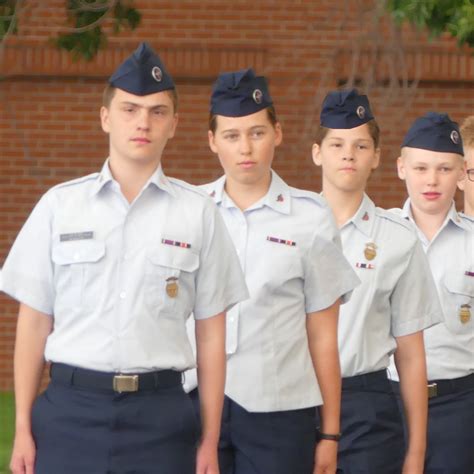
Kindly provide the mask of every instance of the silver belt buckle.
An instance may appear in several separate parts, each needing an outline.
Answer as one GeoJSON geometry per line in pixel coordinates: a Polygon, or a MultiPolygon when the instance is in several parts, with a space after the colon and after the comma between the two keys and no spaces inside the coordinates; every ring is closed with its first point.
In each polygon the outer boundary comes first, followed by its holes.
{"type": "Polygon", "coordinates": [[[437,383],[427,384],[428,392],[428,399],[435,397],[438,395],[437,387],[437,383]]]}
{"type": "Polygon", "coordinates": [[[113,390],[119,393],[126,392],[134,392],[138,391],[138,387],[139,383],[138,375],[121,375],[123,374],[114,376],[113,381],[113,390]]]}

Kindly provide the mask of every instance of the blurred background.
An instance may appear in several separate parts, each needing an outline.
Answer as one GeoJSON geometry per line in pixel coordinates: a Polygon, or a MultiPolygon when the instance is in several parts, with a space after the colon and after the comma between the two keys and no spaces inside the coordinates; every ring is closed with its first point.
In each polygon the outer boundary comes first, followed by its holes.
{"type": "MultiPolygon", "coordinates": [[[[102,91],[111,72],[144,40],[160,54],[178,87],[180,121],[176,137],[166,147],[163,162],[165,173],[199,185],[221,175],[217,159],[207,147],[208,102],[212,83],[219,72],[253,67],[259,75],[266,75],[284,133],[284,142],[277,151],[274,168],[290,185],[320,191],[320,173],[312,164],[310,153],[314,128],[318,123],[321,101],[330,89],[354,86],[368,95],[382,133],[382,164],[372,177],[368,193],[380,207],[400,207],[405,199],[404,184],[397,179],[395,163],[403,136],[414,119],[430,110],[445,112],[458,122],[474,112],[474,6],[471,0],[401,0],[397,1],[381,0],[180,0],[170,1],[148,0],[0,0],[0,268],[16,235],[39,198],[51,185],[97,171],[107,156],[107,138],[100,129],[99,112],[102,91]]],[[[12,361],[17,304],[0,293],[0,472],[6,472],[13,427],[12,393],[13,387],[12,361]]]]}

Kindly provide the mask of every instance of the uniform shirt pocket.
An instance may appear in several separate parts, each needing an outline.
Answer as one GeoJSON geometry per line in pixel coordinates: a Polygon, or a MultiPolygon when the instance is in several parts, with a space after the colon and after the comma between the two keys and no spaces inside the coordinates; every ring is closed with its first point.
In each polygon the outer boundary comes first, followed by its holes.
{"type": "Polygon", "coordinates": [[[54,274],[56,295],[61,301],[63,306],[72,307],[77,307],[85,304],[85,291],[86,285],[94,288],[97,284],[97,279],[100,275],[99,261],[105,256],[105,242],[94,240],[84,240],[82,241],[58,242],[52,247],[52,260],[55,266],[54,274]]]}
{"type": "Polygon", "coordinates": [[[447,297],[443,304],[445,312],[445,323],[451,332],[458,334],[464,334],[474,330],[473,316],[474,308],[474,278],[461,274],[447,274],[444,281],[444,286],[447,292],[447,297]]]}
{"type": "Polygon", "coordinates": [[[154,248],[147,251],[147,265],[145,277],[145,302],[152,315],[161,316],[187,315],[193,308],[195,295],[194,272],[199,268],[199,255],[188,249],[169,247],[164,246],[159,248],[154,248]]]}

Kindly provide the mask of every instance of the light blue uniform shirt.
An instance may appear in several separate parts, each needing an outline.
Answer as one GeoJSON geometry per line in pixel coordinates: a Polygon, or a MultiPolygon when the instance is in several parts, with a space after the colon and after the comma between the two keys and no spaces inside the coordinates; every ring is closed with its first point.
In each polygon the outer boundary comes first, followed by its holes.
{"type": "Polygon", "coordinates": [[[393,213],[376,207],[367,195],[364,195],[361,205],[355,215],[340,229],[344,254],[359,276],[361,283],[354,291],[349,302],[341,307],[338,334],[342,377],[348,377],[385,369],[389,366],[390,356],[397,347],[396,338],[414,333],[438,323],[443,317],[435,286],[426,257],[411,224],[393,213]]]}
{"type": "Polygon", "coordinates": [[[34,309],[54,316],[54,329],[46,342],[45,359],[96,370],[131,373],[162,369],[184,370],[195,366],[194,356],[187,337],[185,321],[193,311],[195,319],[205,319],[226,310],[248,296],[242,272],[233,246],[217,208],[205,193],[186,183],[166,177],[159,167],[131,205],[125,199],[106,162],[101,172],[55,186],[42,197],[19,234],[3,267],[3,291],[34,309]]]}
{"type": "MultiPolygon", "coordinates": [[[[329,308],[340,296],[345,301],[359,280],[342,254],[339,234],[330,210],[324,200],[317,194],[290,187],[274,171],[268,193],[259,201],[243,212],[238,208],[224,190],[225,176],[204,187],[218,205],[237,251],[251,298],[235,306],[227,315],[227,377],[225,394],[250,412],[268,412],[299,409],[319,405],[322,400],[309,350],[306,327],[306,314],[329,308]]],[[[188,390],[190,383],[191,374],[188,378],[188,390]]]]}
{"type": "MultiPolygon", "coordinates": [[[[439,324],[424,331],[424,338],[427,362],[428,380],[449,379],[466,376],[474,372],[474,226],[469,219],[460,217],[453,204],[443,224],[430,242],[416,225],[411,212],[410,202],[408,198],[402,210],[398,210],[402,217],[408,219],[415,225],[418,237],[427,256],[437,288],[443,311],[444,321],[439,324]],[[462,310],[469,312],[469,317],[462,317],[462,310]]],[[[394,378],[398,377],[392,366],[394,378]]]]}

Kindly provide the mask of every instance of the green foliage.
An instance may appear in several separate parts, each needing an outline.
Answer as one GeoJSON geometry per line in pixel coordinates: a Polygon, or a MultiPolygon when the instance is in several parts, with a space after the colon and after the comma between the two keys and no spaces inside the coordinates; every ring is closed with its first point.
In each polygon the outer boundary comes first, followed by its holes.
{"type": "Polygon", "coordinates": [[[14,428],[14,397],[12,392],[0,392],[0,474],[10,472],[8,468],[13,440],[14,428]]]}
{"type": "Polygon", "coordinates": [[[457,39],[459,45],[466,44],[474,47],[474,2],[471,0],[388,0],[388,8],[394,18],[399,24],[408,21],[421,28],[427,28],[430,32],[432,36],[439,36],[442,32],[447,32],[457,39]]]}
{"type": "Polygon", "coordinates": [[[11,32],[16,33],[17,29],[17,25],[15,13],[16,0],[0,0],[0,41],[11,29],[11,32]]]}
{"type": "Polygon", "coordinates": [[[113,27],[114,33],[119,33],[124,27],[128,27],[133,30],[138,26],[141,20],[141,14],[132,6],[133,0],[119,0],[115,1],[105,0],[67,0],[68,21],[77,31],[61,34],[55,39],[55,43],[59,48],[64,49],[72,53],[74,61],[81,58],[91,60],[106,43],[106,35],[102,29],[102,23],[108,14],[111,14],[114,20],[113,27]]]}

